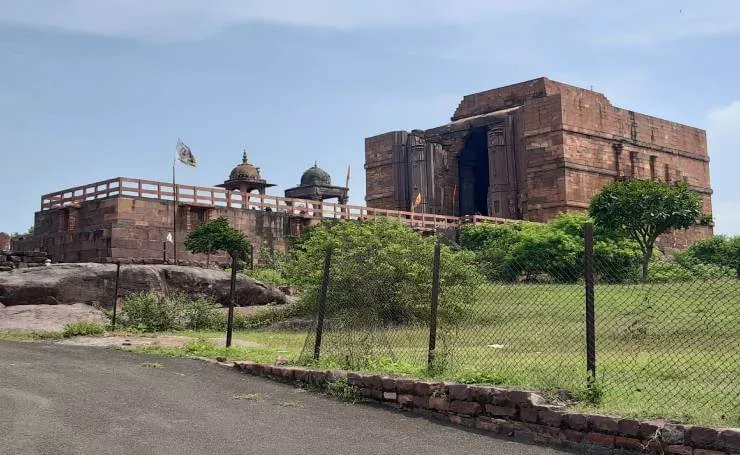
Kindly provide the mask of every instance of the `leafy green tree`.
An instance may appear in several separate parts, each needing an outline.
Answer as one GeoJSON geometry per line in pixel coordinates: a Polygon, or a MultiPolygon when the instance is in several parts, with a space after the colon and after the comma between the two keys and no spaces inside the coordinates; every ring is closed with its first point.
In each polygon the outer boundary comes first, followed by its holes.
{"type": "MultiPolygon", "coordinates": [[[[326,303],[326,315],[338,318],[344,324],[356,323],[366,328],[370,323],[387,324],[405,324],[424,321],[428,318],[431,292],[434,237],[426,237],[395,221],[379,219],[367,222],[344,221],[323,223],[307,231],[295,245],[285,265],[287,278],[301,290],[303,311],[308,312],[315,308],[323,275],[323,264],[327,248],[333,247],[329,286],[326,303]]],[[[452,321],[460,317],[464,305],[472,300],[475,288],[482,280],[476,270],[472,254],[468,252],[456,252],[443,244],[441,251],[440,279],[443,291],[440,297],[439,316],[444,321],[452,321]]]]}
{"type": "Polygon", "coordinates": [[[688,185],[682,181],[672,185],[657,181],[632,179],[625,181],[619,181],[608,185],[592,199],[589,212],[597,226],[612,232],[626,235],[638,244],[642,255],[642,280],[647,282],[649,262],[652,256],[656,239],[662,234],[672,229],[685,229],[699,221],[702,215],[702,204],[700,196],[689,189],[688,185]]]}
{"type": "Polygon", "coordinates": [[[248,257],[251,249],[251,244],[245,235],[240,231],[230,226],[228,220],[223,217],[209,221],[197,227],[189,233],[185,241],[185,248],[192,253],[213,253],[219,251],[224,251],[232,257],[231,284],[231,295],[228,313],[227,326],[226,347],[230,347],[232,335],[234,306],[234,291],[236,283],[237,264],[239,260],[243,260],[248,257]]]}
{"type": "Polygon", "coordinates": [[[228,253],[231,257],[242,260],[246,258],[251,248],[250,242],[242,232],[230,226],[228,220],[222,216],[200,225],[191,231],[185,240],[185,246],[188,251],[194,254],[211,254],[221,251],[228,253]]]}

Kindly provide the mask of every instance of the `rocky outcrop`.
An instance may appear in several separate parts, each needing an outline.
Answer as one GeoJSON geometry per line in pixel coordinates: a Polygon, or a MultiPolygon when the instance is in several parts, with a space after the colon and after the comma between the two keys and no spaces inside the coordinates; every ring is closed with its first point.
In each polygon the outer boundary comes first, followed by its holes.
{"type": "MultiPolygon", "coordinates": [[[[7,305],[88,303],[111,307],[115,290],[116,268],[114,264],[80,263],[76,264],[57,264],[44,267],[19,270],[0,274],[0,303],[7,305]]],[[[228,304],[230,284],[230,274],[220,270],[170,265],[121,265],[119,296],[140,292],[166,293],[179,290],[191,295],[204,294],[209,295],[222,304],[228,304]]],[[[286,295],[276,288],[239,274],[236,285],[236,301],[238,306],[259,305],[274,302],[285,303],[286,295]]]]}

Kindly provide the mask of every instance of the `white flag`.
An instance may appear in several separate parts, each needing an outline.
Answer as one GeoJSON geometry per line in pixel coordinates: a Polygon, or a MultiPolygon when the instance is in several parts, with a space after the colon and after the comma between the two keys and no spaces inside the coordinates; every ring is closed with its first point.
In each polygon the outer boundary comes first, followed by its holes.
{"type": "Polygon", "coordinates": [[[173,237],[171,232],[168,232],[166,237],[166,241],[170,243],[173,243],[173,237]]]}
{"type": "Polygon", "coordinates": [[[188,146],[178,139],[177,143],[176,148],[177,159],[184,164],[194,167],[196,167],[196,159],[194,155],[188,146]]]}

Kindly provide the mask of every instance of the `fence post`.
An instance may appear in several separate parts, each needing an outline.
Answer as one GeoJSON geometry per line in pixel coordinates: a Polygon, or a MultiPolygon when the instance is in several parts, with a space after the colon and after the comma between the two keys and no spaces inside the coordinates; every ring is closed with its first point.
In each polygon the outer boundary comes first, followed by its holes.
{"type": "Polygon", "coordinates": [[[590,374],[593,379],[596,373],[596,359],[595,306],[594,283],[593,234],[593,224],[587,223],[584,227],[585,253],[585,297],[586,337],[587,365],[587,370],[590,374]]]}
{"type": "Polygon", "coordinates": [[[112,320],[111,323],[112,327],[112,331],[115,331],[116,326],[117,306],[119,294],[120,269],[120,268],[120,261],[116,263],[116,276],[113,306],[112,320]]]}
{"type": "Polygon", "coordinates": [[[318,302],[317,301],[318,307],[317,309],[318,313],[315,342],[314,351],[314,360],[319,360],[324,325],[325,309],[326,298],[329,282],[330,270],[331,264],[332,248],[330,245],[326,251],[323,272],[323,277],[318,302]]]}
{"type": "Polygon", "coordinates": [[[232,341],[233,323],[235,300],[235,287],[237,275],[237,256],[235,253],[231,253],[232,257],[232,261],[230,285],[229,305],[228,310],[227,323],[226,346],[227,348],[231,346],[232,341]]]}
{"type": "Polygon", "coordinates": [[[440,254],[441,248],[439,240],[437,238],[434,249],[433,267],[432,274],[432,288],[430,314],[429,329],[428,362],[428,369],[431,370],[435,361],[436,349],[438,307],[440,272],[440,254]]]}

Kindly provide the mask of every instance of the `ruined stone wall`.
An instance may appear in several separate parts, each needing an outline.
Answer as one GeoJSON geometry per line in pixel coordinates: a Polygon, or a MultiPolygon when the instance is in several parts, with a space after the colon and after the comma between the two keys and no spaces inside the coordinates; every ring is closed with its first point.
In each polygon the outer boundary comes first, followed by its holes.
{"type": "Polygon", "coordinates": [[[397,131],[383,134],[365,139],[366,198],[366,202],[369,207],[392,210],[398,208],[398,197],[407,200],[406,185],[399,186],[394,180],[394,149],[398,149],[400,143],[405,146],[408,133],[404,131],[397,131]]]}
{"type": "MultiPolygon", "coordinates": [[[[668,182],[685,181],[696,191],[702,195],[705,213],[711,213],[711,192],[705,131],[615,107],[600,93],[566,86],[561,92],[562,106],[566,177],[565,185],[567,210],[587,208],[592,197],[598,193],[604,185],[612,182],[618,177],[653,179],[668,182]]],[[[693,240],[711,235],[711,229],[704,227],[696,227],[678,234],[676,245],[686,245],[693,240]]]]}
{"type": "MultiPolygon", "coordinates": [[[[20,251],[46,251],[54,262],[105,262],[134,259],[151,263],[164,260],[165,239],[172,230],[172,201],[133,198],[129,197],[114,197],[106,199],[83,202],[76,208],[66,208],[37,212],[34,235],[26,237],[14,246],[20,251]]],[[[192,255],[185,250],[184,241],[188,232],[208,220],[223,216],[230,220],[232,225],[246,234],[253,246],[255,262],[259,257],[261,248],[266,247],[285,252],[292,227],[288,214],[221,207],[214,208],[180,205],[177,214],[177,255],[179,261],[206,263],[206,255],[192,255]]],[[[217,254],[208,259],[213,263],[227,264],[226,254],[217,254]]],[[[174,258],[173,245],[167,243],[167,260],[174,258]]]]}
{"type": "Polygon", "coordinates": [[[548,95],[545,78],[537,79],[464,96],[452,117],[453,121],[472,116],[479,115],[525,104],[525,103],[534,99],[544,97],[548,95]]]}
{"type": "Polygon", "coordinates": [[[563,165],[564,150],[563,135],[561,128],[562,122],[561,97],[557,94],[548,97],[532,100],[517,111],[518,121],[522,123],[521,143],[518,149],[523,153],[526,172],[525,183],[521,194],[523,218],[532,221],[547,221],[562,211],[565,204],[565,171],[563,165]]]}

